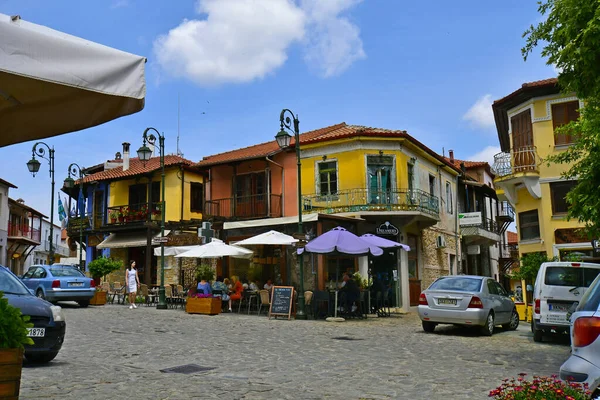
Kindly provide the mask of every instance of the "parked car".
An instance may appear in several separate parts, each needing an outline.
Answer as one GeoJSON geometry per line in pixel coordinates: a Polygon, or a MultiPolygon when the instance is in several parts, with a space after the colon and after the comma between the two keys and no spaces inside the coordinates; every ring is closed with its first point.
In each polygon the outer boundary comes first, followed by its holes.
{"type": "Polygon", "coordinates": [[[24,353],[27,360],[34,363],[45,363],[49,362],[55,358],[62,346],[64,339],[66,328],[65,318],[61,308],[35,296],[31,292],[22,282],[18,277],[5,267],[0,266],[0,289],[8,300],[9,304],[20,309],[22,314],[30,317],[30,321],[34,326],[29,329],[29,335],[35,343],[32,345],[26,345],[24,353]]]}
{"type": "Polygon", "coordinates": [[[495,325],[502,325],[505,329],[516,330],[519,324],[519,316],[513,301],[503,287],[490,277],[459,275],[461,276],[447,276],[439,278],[420,294],[418,312],[424,331],[432,333],[438,324],[449,324],[480,327],[482,334],[492,336],[495,325]]]}
{"type": "Polygon", "coordinates": [[[39,297],[47,300],[51,302],[64,301],[76,301],[82,307],[87,307],[96,290],[94,280],[86,276],[76,268],[70,265],[52,264],[54,265],[37,265],[31,266],[22,278],[23,283],[39,297]]]}
{"type": "Polygon", "coordinates": [[[592,398],[600,398],[600,353],[600,276],[597,276],[581,299],[570,319],[571,353],[570,357],[563,363],[560,369],[560,377],[564,380],[569,380],[584,384],[587,383],[592,394],[592,398]]]}
{"type": "Polygon", "coordinates": [[[570,325],[567,316],[568,312],[572,305],[581,299],[587,289],[600,272],[600,264],[577,262],[546,262],[541,265],[535,282],[533,296],[533,314],[531,328],[533,333],[534,341],[541,342],[544,334],[555,334],[568,333],[570,325]]]}

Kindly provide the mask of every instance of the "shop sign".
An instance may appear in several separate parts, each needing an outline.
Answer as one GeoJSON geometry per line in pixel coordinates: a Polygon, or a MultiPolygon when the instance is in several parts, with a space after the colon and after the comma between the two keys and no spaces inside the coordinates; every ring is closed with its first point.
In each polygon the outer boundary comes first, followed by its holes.
{"type": "Polygon", "coordinates": [[[592,240],[592,244],[594,256],[600,256],[600,240],[598,239],[592,240]]]}
{"type": "Polygon", "coordinates": [[[399,233],[399,229],[392,224],[388,221],[385,222],[378,227],[376,229],[376,234],[378,235],[382,235],[397,236],[399,233]]]}
{"type": "Polygon", "coordinates": [[[458,217],[459,219],[459,225],[461,226],[472,225],[478,225],[482,224],[482,217],[481,212],[470,212],[468,213],[459,213],[458,217]]]}

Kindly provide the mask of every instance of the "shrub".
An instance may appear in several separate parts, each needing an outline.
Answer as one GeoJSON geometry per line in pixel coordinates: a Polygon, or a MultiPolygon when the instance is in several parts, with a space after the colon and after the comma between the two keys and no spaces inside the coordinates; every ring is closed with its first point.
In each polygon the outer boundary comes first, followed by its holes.
{"type": "Polygon", "coordinates": [[[531,382],[525,379],[526,374],[521,373],[518,378],[504,379],[501,385],[489,392],[489,397],[498,400],[506,400],[510,399],[515,400],[541,399],[552,400],[556,399],[577,400],[589,399],[590,393],[587,386],[572,382],[565,382],[558,379],[556,375],[549,377],[542,377],[534,376],[531,382]]]}
{"type": "Polygon", "coordinates": [[[197,267],[196,268],[196,278],[198,281],[203,280],[210,281],[214,280],[215,274],[215,272],[212,266],[206,264],[202,264],[197,267]]]}
{"type": "Polygon", "coordinates": [[[107,275],[122,268],[123,264],[122,261],[110,258],[104,257],[100,257],[89,263],[88,267],[90,275],[94,278],[102,278],[107,275]]]}
{"type": "Polygon", "coordinates": [[[27,328],[33,327],[33,324],[29,322],[29,316],[23,316],[19,309],[8,304],[8,299],[5,298],[3,292],[0,292],[0,349],[8,349],[19,348],[23,349],[26,344],[30,345],[34,343],[32,339],[27,336],[28,332],[27,328]]]}

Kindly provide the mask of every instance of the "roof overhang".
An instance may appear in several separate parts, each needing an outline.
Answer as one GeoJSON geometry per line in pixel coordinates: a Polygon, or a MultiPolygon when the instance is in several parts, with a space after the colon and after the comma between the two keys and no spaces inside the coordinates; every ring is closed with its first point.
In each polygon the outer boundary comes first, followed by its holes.
{"type": "MultiPolygon", "coordinates": [[[[112,233],[105,239],[101,243],[96,246],[98,249],[115,248],[143,247],[148,245],[147,234],[145,232],[141,233],[132,234],[120,233],[112,233]]],[[[165,229],[165,237],[171,232],[165,229]]],[[[153,235],[153,238],[159,237],[160,233],[153,235]]]]}
{"type": "MultiPolygon", "coordinates": [[[[245,228],[271,226],[291,224],[298,224],[298,216],[291,216],[289,217],[268,218],[253,220],[236,221],[228,222],[224,222],[223,227],[224,230],[245,228]]],[[[362,218],[346,217],[335,215],[320,214],[316,213],[312,213],[310,214],[303,214],[302,219],[303,223],[314,222],[325,219],[345,221],[362,221],[362,218]]]]}

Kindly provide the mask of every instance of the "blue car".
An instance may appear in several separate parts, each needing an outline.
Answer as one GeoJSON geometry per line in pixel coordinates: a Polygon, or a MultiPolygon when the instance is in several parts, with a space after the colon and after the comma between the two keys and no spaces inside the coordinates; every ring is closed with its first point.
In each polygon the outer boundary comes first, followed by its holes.
{"type": "Polygon", "coordinates": [[[31,266],[21,279],[26,286],[38,297],[45,299],[50,302],[65,301],[76,301],[82,307],[87,307],[96,290],[94,280],[86,276],[75,267],[70,265],[52,264],[54,265],[37,265],[31,266]]]}
{"type": "Polygon", "coordinates": [[[49,362],[55,358],[62,346],[64,339],[66,328],[66,323],[61,307],[52,304],[33,295],[23,283],[11,272],[6,268],[0,265],[0,291],[2,291],[9,304],[20,309],[22,314],[30,317],[30,321],[34,326],[29,329],[29,335],[35,344],[25,346],[24,355],[29,362],[36,363],[45,363],[49,362]]]}

